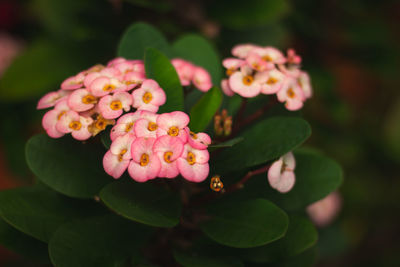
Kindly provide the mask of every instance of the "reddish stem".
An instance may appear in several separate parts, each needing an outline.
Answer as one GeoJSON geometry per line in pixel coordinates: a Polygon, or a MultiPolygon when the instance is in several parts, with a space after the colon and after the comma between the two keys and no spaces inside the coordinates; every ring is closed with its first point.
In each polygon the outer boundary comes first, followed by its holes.
{"type": "Polygon", "coordinates": [[[270,167],[270,165],[267,165],[255,170],[251,171],[248,172],[241,180],[227,188],[225,191],[225,193],[230,193],[240,189],[244,187],[244,185],[252,176],[263,173],[268,171],[270,167]]]}

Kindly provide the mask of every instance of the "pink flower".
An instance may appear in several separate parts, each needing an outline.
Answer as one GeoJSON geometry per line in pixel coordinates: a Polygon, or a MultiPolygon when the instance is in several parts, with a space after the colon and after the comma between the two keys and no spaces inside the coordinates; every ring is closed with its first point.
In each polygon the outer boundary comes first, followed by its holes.
{"type": "Polygon", "coordinates": [[[206,92],[211,89],[212,85],[211,77],[210,75],[204,68],[200,67],[195,67],[194,69],[193,78],[192,80],[195,87],[199,89],[200,91],[205,92],[206,92]]]}
{"type": "Polygon", "coordinates": [[[306,98],[311,98],[312,94],[312,89],[309,75],[305,72],[301,70],[297,81],[299,85],[302,90],[305,97],[306,98]]]}
{"type": "Polygon", "coordinates": [[[113,67],[117,64],[122,63],[128,61],[124,58],[122,57],[118,57],[116,58],[111,60],[107,63],[107,67],[113,67]]]}
{"type": "Polygon", "coordinates": [[[139,119],[141,119],[141,111],[137,111],[133,113],[129,113],[122,116],[118,119],[117,123],[111,130],[110,134],[110,138],[113,142],[118,136],[121,136],[129,133],[134,134],[134,126],[135,122],[139,119]]]}
{"type": "Polygon", "coordinates": [[[123,111],[123,110],[128,111],[130,110],[132,102],[132,98],[130,94],[125,92],[119,92],[112,95],[108,95],[101,98],[98,105],[100,111],[103,117],[107,119],[114,119],[122,115],[123,111]]]}
{"type": "Polygon", "coordinates": [[[280,102],[285,102],[285,107],[289,110],[293,111],[301,109],[303,106],[303,102],[305,99],[304,94],[296,79],[289,77],[287,77],[282,87],[277,93],[277,97],[280,102]]]}
{"type": "Polygon", "coordinates": [[[63,100],[58,103],[53,110],[48,111],[44,116],[42,120],[42,125],[43,127],[46,131],[49,136],[53,138],[57,138],[62,137],[65,133],[58,131],[56,127],[57,122],[70,110],[66,100],[63,100]]]}
{"type": "Polygon", "coordinates": [[[55,105],[67,97],[70,93],[70,91],[62,90],[54,91],[50,92],[44,95],[39,101],[37,105],[37,109],[43,109],[51,107],[55,105]]]}
{"type": "Polygon", "coordinates": [[[118,179],[124,172],[127,169],[132,157],[131,154],[131,146],[134,140],[135,140],[135,136],[131,134],[126,134],[115,139],[112,143],[109,151],[105,155],[103,159],[103,166],[106,172],[107,173],[116,179],[118,179]]]}
{"type": "Polygon", "coordinates": [[[179,58],[176,58],[171,60],[172,65],[174,66],[179,77],[182,86],[189,86],[193,77],[195,67],[189,62],[179,58]]]}
{"type": "Polygon", "coordinates": [[[321,227],[323,227],[331,223],[335,218],[338,214],[341,208],[341,198],[338,192],[333,192],[324,198],[312,204],[307,207],[307,212],[315,224],[321,227]]]}
{"type": "Polygon", "coordinates": [[[123,80],[126,85],[127,85],[127,89],[128,91],[140,85],[146,79],[146,75],[144,73],[138,72],[129,72],[123,76],[123,80]]]}
{"type": "Polygon", "coordinates": [[[302,60],[300,56],[296,54],[295,50],[293,49],[288,49],[287,52],[287,62],[291,64],[296,64],[296,65],[300,64],[302,60]]]}
{"type": "Polygon", "coordinates": [[[89,117],[85,118],[87,117],[80,116],[77,112],[70,110],[65,113],[65,115],[61,116],[56,125],[56,129],[60,132],[65,133],[71,133],[71,134],[75,139],[80,140],[85,140],[91,137],[92,134],[88,131],[88,127],[93,121],[94,120],[89,117]]]}
{"type": "Polygon", "coordinates": [[[155,138],[145,138],[137,138],[132,144],[132,160],[128,167],[128,171],[131,177],[138,182],[144,182],[150,179],[154,179],[158,176],[161,169],[161,163],[157,155],[153,154],[153,146],[156,140],[155,138]]]}
{"type": "Polygon", "coordinates": [[[207,177],[209,173],[209,166],[208,162],[209,158],[209,154],[207,150],[200,150],[192,148],[189,144],[184,145],[184,150],[181,157],[177,161],[177,166],[179,171],[184,178],[190,181],[195,182],[200,182],[204,181],[207,177]]]}
{"type": "Polygon", "coordinates": [[[266,94],[274,94],[278,92],[282,87],[286,78],[286,77],[283,73],[276,69],[271,69],[273,70],[263,72],[259,72],[255,75],[255,79],[260,81],[261,85],[261,93],[266,94]]]}
{"type": "Polygon", "coordinates": [[[250,51],[254,50],[256,48],[260,48],[262,47],[251,44],[241,44],[233,47],[232,51],[231,51],[233,55],[237,57],[242,58],[242,59],[247,57],[250,51]]]}
{"type": "Polygon", "coordinates": [[[134,126],[134,131],[137,137],[156,138],[157,136],[157,130],[158,126],[157,123],[157,119],[159,115],[157,114],[145,111],[141,111],[143,112],[141,115],[142,119],[137,120],[134,126]]]}
{"type": "Polygon", "coordinates": [[[68,98],[68,104],[72,110],[79,112],[87,111],[88,110],[93,108],[97,102],[97,98],[91,94],[88,90],[84,89],[77,89],[70,94],[68,98]]]}
{"type": "Polygon", "coordinates": [[[177,137],[182,140],[183,143],[186,143],[187,139],[187,135],[184,129],[188,124],[190,119],[188,115],[183,112],[179,111],[173,111],[175,112],[161,114],[157,119],[157,123],[158,127],[157,132],[157,137],[168,135],[172,137],[177,137]]]}
{"type": "Polygon", "coordinates": [[[271,47],[260,47],[252,50],[251,51],[248,56],[253,53],[258,55],[261,59],[262,60],[268,64],[270,64],[270,68],[269,69],[273,67],[273,64],[284,64],[286,61],[286,59],[282,52],[275,48],[271,47]]]}
{"type": "Polygon", "coordinates": [[[293,152],[289,152],[273,163],[269,169],[268,174],[268,180],[271,187],[277,190],[282,193],[289,192],[293,187],[295,183],[295,176],[294,172],[295,166],[295,159],[292,153],[293,152]]]}
{"type": "Polygon", "coordinates": [[[190,146],[196,149],[201,149],[199,150],[207,149],[208,145],[212,144],[211,143],[211,139],[209,135],[205,133],[197,133],[197,134],[191,131],[190,130],[187,126],[185,129],[188,137],[188,142],[190,146]]]}
{"type": "Polygon", "coordinates": [[[228,59],[224,59],[222,63],[225,68],[227,69],[226,71],[226,75],[229,76],[231,75],[241,67],[245,65],[246,63],[246,61],[241,59],[233,58],[226,58],[228,59]]]}
{"type": "Polygon", "coordinates": [[[126,85],[115,78],[110,78],[103,76],[102,76],[93,80],[90,84],[89,89],[92,93],[95,96],[99,97],[107,95],[111,93],[126,91],[127,90],[127,86],[126,85]]]}
{"type": "Polygon", "coordinates": [[[81,72],[74,76],[67,78],[61,85],[61,89],[66,90],[72,90],[76,89],[81,88],[83,87],[83,83],[85,78],[85,75],[81,72]]]}
{"type": "Polygon", "coordinates": [[[224,94],[228,96],[232,96],[235,95],[235,92],[231,90],[231,89],[229,85],[229,80],[227,79],[223,79],[221,82],[221,87],[224,94]]]}
{"type": "Polygon", "coordinates": [[[158,112],[159,106],[163,105],[166,101],[166,97],[165,92],[161,89],[156,81],[150,79],[146,79],[142,84],[140,88],[133,91],[132,95],[133,99],[133,106],[139,110],[145,110],[153,112],[158,112]]]}
{"type": "Polygon", "coordinates": [[[241,71],[237,71],[229,77],[229,86],[232,91],[244,97],[248,98],[257,96],[260,93],[261,89],[261,84],[259,80],[257,80],[252,71],[249,67],[245,66],[246,67],[242,67],[241,71]]]}
{"type": "Polygon", "coordinates": [[[158,138],[155,142],[153,147],[153,151],[158,157],[160,159],[161,167],[160,171],[158,175],[159,177],[172,178],[176,177],[179,173],[176,163],[176,161],[182,154],[184,146],[182,142],[179,138],[174,138],[170,136],[166,135],[167,136],[162,136],[158,138]]]}

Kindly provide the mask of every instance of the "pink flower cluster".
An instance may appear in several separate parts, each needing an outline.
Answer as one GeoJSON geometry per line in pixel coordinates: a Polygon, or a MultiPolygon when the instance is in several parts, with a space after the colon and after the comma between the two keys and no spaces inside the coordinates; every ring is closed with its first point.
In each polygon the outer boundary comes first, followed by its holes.
{"type": "Polygon", "coordinates": [[[206,179],[209,173],[209,154],[207,147],[211,143],[211,139],[206,133],[193,133],[187,126],[189,122],[189,116],[183,112],[179,111],[168,113],[158,114],[144,110],[126,114],[119,118],[116,125],[112,129],[110,135],[112,142],[109,150],[105,155],[103,159],[103,165],[106,172],[110,175],[117,179],[128,169],[128,173],[135,181],[142,182],[159,177],[170,178],[174,178],[180,174],[186,179],[193,182],[200,182],[206,179]]]}
{"type": "Polygon", "coordinates": [[[227,69],[226,74],[230,77],[221,81],[221,86],[223,91],[227,96],[232,96],[236,93],[243,97],[248,98],[254,97],[260,94],[276,94],[279,101],[285,103],[285,107],[289,110],[297,110],[301,108],[306,100],[312,96],[312,92],[309,75],[305,72],[300,70],[301,57],[297,55],[293,49],[289,49],[286,56],[282,52],[275,48],[271,47],[262,47],[250,44],[236,45],[232,50],[232,54],[236,57],[223,60],[223,66],[227,69]]]}
{"type": "MultiPolygon", "coordinates": [[[[44,115],[42,124],[48,135],[53,138],[58,138],[69,132],[76,140],[85,140],[97,134],[106,128],[106,126],[115,124],[115,120],[125,112],[130,111],[132,107],[138,110],[146,110],[152,112],[157,112],[160,106],[166,102],[166,94],[156,81],[150,79],[146,79],[145,68],[142,60],[127,60],[123,58],[117,58],[110,61],[107,66],[96,65],[65,80],[61,85],[61,90],[51,92],[42,97],[38,103],[37,108],[42,109],[55,107],[44,115]]],[[[176,59],[172,62],[181,62],[176,68],[181,77],[190,78],[200,90],[205,91],[211,89],[211,81],[209,73],[203,69],[183,60],[176,59]]],[[[182,84],[187,85],[187,80],[182,80],[182,84]]]]}
{"type": "Polygon", "coordinates": [[[290,191],[293,187],[296,179],[294,171],[296,163],[293,153],[289,152],[274,162],[272,164],[268,171],[268,180],[271,187],[282,193],[286,193],[290,191]]]}
{"type": "Polygon", "coordinates": [[[175,68],[180,79],[182,86],[188,86],[192,84],[198,89],[203,92],[206,92],[211,89],[212,85],[210,74],[203,68],[195,65],[189,62],[179,58],[174,58],[171,62],[175,68]]]}

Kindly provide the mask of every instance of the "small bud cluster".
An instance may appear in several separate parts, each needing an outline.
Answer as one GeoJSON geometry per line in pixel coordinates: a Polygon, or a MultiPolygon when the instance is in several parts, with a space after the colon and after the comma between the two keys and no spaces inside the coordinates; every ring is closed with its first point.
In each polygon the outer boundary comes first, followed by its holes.
{"type": "Polygon", "coordinates": [[[249,98],[254,97],[260,94],[276,94],[279,101],[285,103],[285,107],[289,110],[297,110],[301,108],[306,100],[312,96],[312,92],[309,75],[300,69],[301,58],[291,49],[289,49],[286,57],[282,52],[275,48],[271,47],[262,47],[250,44],[236,45],[232,50],[232,54],[236,57],[223,60],[223,66],[227,69],[226,74],[230,77],[221,81],[221,85],[222,89],[226,95],[232,96],[236,93],[243,97],[249,98]]]}
{"type": "MultiPolygon", "coordinates": [[[[160,106],[166,102],[166,94],[156,81],[146,78],[145,68],[142,60],[127,60],[123,58],[117,58],[110,61],[107,66],[96,65],[65,80],[61,85],[61,90],[51,92],[42,97],[37,105],[37,109],[53,108],[44,115],[42,124],[48,135],[53,138],[58,138],[68,133],[78,140],[84,140],[96,135],[105,129],[107,125],[114,125],[116,119],[133,108],[153,112],[157,112],[160,106]]],[[[176,67],[177,72],[182,74],[182,69],[190,69],[190,78],[197,87],[204,92],[212,87],[210,76],[207,71],[188,62],[174,58],[173,62],[184,62],[176,67]]],[[[182,84],[186,86],[186,81],[182,80],[182,84]]]]}
{"type": "Polygon", "coordinates": [[[129,174],[136,182],[144,182],[159,177],[170,178],[174,178],[180,174],[186,179],[193,182],[200,182],[206,179],[209,173],[209,154],[207,147],[211,142],[211,138],[205,133],[192,133],[188,127],[189,121],[189,116],[183,112],[179,111],[168,113],[158,114],[145,110],[126,114],[119,118],[116,125],[112,129],[110,135],[112,142],[109,150],[105,155],[103,159],[103,165],[106,172],[110,175],[117,179],[128,169],[129,174]]]}
{"type": "Polygon", "coordinates": [[[218,136],[228,136],[231,134],[232,130],[232,116],[228,116],[227,110],[225,108],[221,113],[217,113],[214,117],[214,131],[217,137],[218,136]]]}

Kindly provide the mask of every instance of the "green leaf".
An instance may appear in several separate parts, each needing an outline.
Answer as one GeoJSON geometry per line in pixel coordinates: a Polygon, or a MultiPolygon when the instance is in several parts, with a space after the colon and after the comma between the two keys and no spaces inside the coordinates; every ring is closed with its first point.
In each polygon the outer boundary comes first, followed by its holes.
{"type": "Polygon", "coordinates": [[[195,132],[199,132],[204,131],[213,119],[214,115],[218,110],[222,102],[223,95],[220,88],[214,86],[213,88],[201,97],[201,99],[195,104],[191,110],[190,115],[190,122],[189,126],[191,130],[195,132]]]}
{"type": "Polygon", "coordinates": [[[128,59],[143,59],[145,52],[148,48],[155,48],[161,51],[168,56],[172,55],[168,42],[165,38],[157,29],[150,25],[145,23],[135,23],[129,27],[123,35],[120,41],[117,54],[121,57],[124,57],[128,59]]]}
{"type": "Polygon", "coordinates": [[[289,217],[289,226],[286,234],[283,238],[264,246],[242,250],[240,251],[241,257],[248,261],[262,263],[280,260],[280,259],[287,258],[297,255],[312,247],[317,242],[318,234],[313,224],[307,218],[293,215],[289,217]]]}
{"type": "Polygon", "coordinates": [[[244,141],[230,148],[223,151],[213,160],[213,164],[216,173],[220,173],[238,170],[265,163],[270,160],[277,158],[295,148],[305,141],[311,135],[311,130],[309,124],[301,118],[281,117],[273,117],[260,122],[242,134],[244,141]]]}
{"type": "Polygon", "coordinates": [[[313,247],[300,254],[293,257],[291,257],[282,261],[271,263],[273,264],[268,264],[269,267],[299,267],[297,266],[306,267],[311,267],[315,266],[315,262],[317,257],[317,251],[316,247],[313,247]]]}
{"type": "Polygon", "coordinates": [[[16,58],[0,79],[0,96],[1,102],[10,101],[23,101],[38,97],[43,94],[49,91],[58,89],[61,83],[68,75],[72,75],[80,69],[80,64],[76,57],[70,57],[73,52],[65,50],[66,48],[47,41],[38,41],[26,49],[21,55],[16,58]]]}
{"type": "Polygon", "coordinates": [[[247,248],[261,246],[283,237],[288,227],[288,217],[283,211],[269,201],[262,199],[255,199],[238,202],[224,202],[215,204],[208,209],[209,214],[212,218],[200,225],[201,230],[210,238],[217,242],[227,246],[242,248],[247,248]]]}
{"type": "Polygon", "coordinates": [[[31,259],[44,264],[49,264],[50,262],[48,251],[47,244],[31,237],[22,233],[23,232],[18,231],[5,222],[4,220],[0,219],[0,244],[9,249],[17,253],[22,255],[28,259],[31,259]]]}
{"type": "Polygon", "coordinates": [[[269,24],[283,17],[289,10],[289,6],[286,0],[271,0],[267,1],[261,0],[248,0],[245,2],[238,0],[222,0],[215,2],[210,10],[211,11],[210,15],[225,26],[229,28],[238,29],[243,29],[247,27],[258,26],[269,24]]]}
{"type": "Polygon", "coordinates": [[[242,137],[238,137],[231,139],[225,142],[209,146],[209,148],[226,148],[231,147],[243,141],[245,139],[242,137]]]}
{"type": "Polygon", "coordinates": [[[102,166],[102,159],[105,152],[102,147],[89,144],[85,144],[67,137],[57,140],[44,135],[38,135],[31,138],[28,142],[26,148],[26,157],[28,165],[35,175],[44,183],[59,192],[71,197],[84,198],[91,198],[95,196],[105,184],[113,180],[106,174],[102,166]]]}
{"type": "Polygon", "coordinates": [[[208,40],[201,36],[196,34],[188,34],[175,41],[173,45],[173,49],[178,57],[188,60],[195,64],[204,68],[211,74],[213,85],[219,85],[222,77],[222,67],[221,60],[216,50],[213,46],[208,40]]]}
{"type": "Polygon", "coordinates": [[[173,253],[175,259],[178,263],[184,267],[205,267],[203,266],[212,267],[237,267],[244,266],[240,261],[230,258],[226,258],[222,257],[216,252],[214,256],[210,256],[200,255],[196,253],[189,254],[180,251],[174,250],[173,253]]]}
{"type": "Polygon", "coordinates": [[[181,212],[181,203],[177,195],[158,187],[156,187],[148,183],[139,183],[132,181],[117,181],[106,186],[100,193],[101,200],[112,210],[122,216],[131,220],[157,227],[172,227],[178,224],[181,212]]]}
{"type": "Polygon", "coordinates": [[[85,216],[90,213],[98,212],[98,209],[91,203],[70,199],[55,192],[38,185],[31,187],[19,188],[0,192],[0,213],[2,218],[8,223],[17,229],[44,242],[48,242],[53,233],[59,225],[68,220],[73,218],[85,216]]]}
{"type": "Polygon", "coordinates": [[[160,107],[159,112],[160,113],[170,112],[179,110],[180,111],[184,111],[184,104],[183,89],[181,85],[180,81],[175,69],[168,58],[162,53],[156,49],[152,48],[146,49],[145,58],[145,67],[147,78],[153,79],[157,81],[162,89],[165,91],[167,97],[166,102],[163,106],[160,107]]]}
{"type": "Polygon", "coordinates": [[[62,225],[54,234],[49,243],[49,251],[51,260],[54,265],[59,267],[80,266],[85,267],[114,266],[118,266],[143,245],[142,243],[148,238],[150,232],[147,228],[112,214],[100,217],[94,217],[80,220],[76,220],[62,225]]]}

